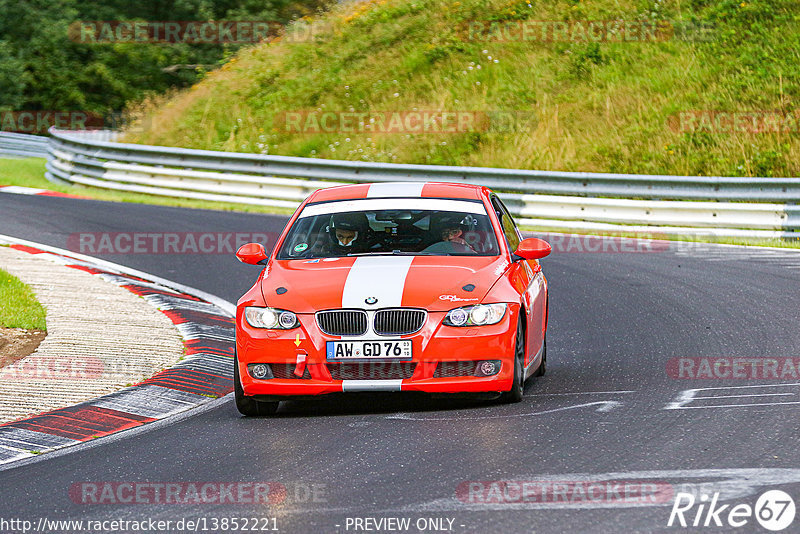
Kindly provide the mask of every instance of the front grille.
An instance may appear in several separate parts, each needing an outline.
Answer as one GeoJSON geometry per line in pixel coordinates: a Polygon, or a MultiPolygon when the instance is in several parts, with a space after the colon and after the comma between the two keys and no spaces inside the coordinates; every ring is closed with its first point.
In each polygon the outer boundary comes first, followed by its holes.
{"type": "Polygon", "coordinates": [[[404,379],[411,378],[414,372],[416,366],[416,362],[364,362],[360,363],[352,363],[326,364],[333,380],[370,380],[393,379],[404,379]]]}
{"type": "Polygon", "coordinates": [[[341,336],[356,335],[363,335],[367,329],[367,314],[362,310],[331,310],[318,312],[316,316],[317,323],[320,329],[325,333],[329,335],[341,336]]]}
{"type": "Polygon", "coordinates": [[[414,333],[421,329],[425,321],[426,315],[425,310],[402,308],[395,309],[384,309],[376,312],[374,320],[374,329],[377,334],[382,335],[401,335],[414,333]]]}
{"type": "Polygon", "coordinates": [[[474,376],[479,361],[450,361],[448,362],[440,362],[437,367],[434,373],[434,378],[444,378],[466,376],[474,376]]]}
{"type": "Polygon", "coordinates": [[[279,379],[299,379],[297,378],[307,379],[311,378],[308,367],[307,365],[301,378],[294,374],[297,365],[293,363],[291,364],[269,364],[271,368],[274,378],[279,379]]]}

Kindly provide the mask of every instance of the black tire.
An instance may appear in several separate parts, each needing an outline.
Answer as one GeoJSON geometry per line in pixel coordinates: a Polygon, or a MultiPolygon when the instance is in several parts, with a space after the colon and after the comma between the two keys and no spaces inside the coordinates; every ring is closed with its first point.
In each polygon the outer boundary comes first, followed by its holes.
{"type": "Polygon", "coordinates": [[[242,415],[249,416],[260,416],[271,415],[277,412],[279,401],[265,402],[261,401],[257,401],[252,398],[245,395],[241,384],[239,372],[238,360],[235,356],[234,363],[234,393],[236,408],[242,415]]]}
{"type": "Polygon", "coordinates": [[[523,397],[524,383],[524,371],[525,333],[521,318],[518,324],[515,347],[514,368],[514,379],[510,390],[501,394],[500,401],[503,403],[516,403],[521,401],[523,397]]]}
{"type": "Polygon", "coordinates": [[[540,377],[545,375],[546,371],[547,352],[546,341],[546,334],[543,340],[542,359],[540,366],[534,374],[535,377],[540,377]]]}

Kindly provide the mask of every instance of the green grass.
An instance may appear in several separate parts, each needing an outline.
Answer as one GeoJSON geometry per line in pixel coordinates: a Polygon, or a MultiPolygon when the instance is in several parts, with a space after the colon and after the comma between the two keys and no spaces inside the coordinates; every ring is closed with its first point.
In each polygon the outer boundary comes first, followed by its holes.
{"type": "Polygon", "coordinates": [[[262,213],[272,213],[291,214],[294,210],[244,204],[184,199],[110,190],[76,185],[72,186],[53,183],[44,178],[45,166],[45,160],[40,158],[0,158],[0,185],[13,185],[45,189],[101,200],[121,202],[126,202],[205,209],[262,213]]]}
{"type": "Polygon", "coordinates": [[[681,133],[670,128],[672,118],[690,110],[775,111],[798,118],[795,109],[800,97],[800,4],[795,0],[399,0],[371,0],[339,5],[319,20],[330,28],[317,42],[294,42],[290,39],[246,48],[223,67],[187,91],[131,107],[142,120],[128,135],[128,141],[183,147],[337,159],[579,171],[690,175],[757,176],[797,176],[800,172],[800,125],[790,134],[681,133]],[[280,112],[306,110],[357,111],[407,111],[415,109],[521,112],[532,119],[509,130],[451,134],[287,133],[280,120],[280,112]],[[713,28],[708,41],[667,40],[658,42],[476,42],[464,38],[463,24],[471,20],[589,21],[593,20],[701,22],[713,28]]]}
{"type": "Polygon", "coordinates": [[[45,309],[37,300],[32,290],[17,278],[0,269],[0,327],[9,328],[20,328],[28,330],[46,330],[45,309]]]}
{"type": "Polygon", "coordinates": [[[0,157],[0,185],[14,185],[30,187],[41,188],[66,192],[63,188],[50,183],[44,176],[45,166],[45,160],[41,158],[4,158],[0,157]]]}

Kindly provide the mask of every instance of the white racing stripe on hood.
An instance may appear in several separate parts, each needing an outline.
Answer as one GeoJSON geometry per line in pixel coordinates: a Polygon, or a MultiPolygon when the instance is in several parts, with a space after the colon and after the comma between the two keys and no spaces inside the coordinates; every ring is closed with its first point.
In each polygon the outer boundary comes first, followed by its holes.
{"type": "Polygon", "coordinates": [[[342,301],[342,308],[348,308],[375,309],[401,306],[402,297],[406,278],[413,260],[413,256],[363,256],[356,259],[348,274],[343,290],[342,301]],[[378,299],[377,303],[373,306],[366,305],[365,300],[370,297],[374,297],[378,299]]]}
{"type": "Polygon", "coordinates": [[[368,190],[367,197],[421,197],[425,182],[389,182],[385,183],[371,184],[368,190]]]}

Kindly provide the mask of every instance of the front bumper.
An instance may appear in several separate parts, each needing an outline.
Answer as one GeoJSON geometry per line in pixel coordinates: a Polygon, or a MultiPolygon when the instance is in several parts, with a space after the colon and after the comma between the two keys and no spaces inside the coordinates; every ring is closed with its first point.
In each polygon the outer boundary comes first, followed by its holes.
{"type": "Polygon", "coordinates": [[[313,314],[298,315],[300,327],[290,330],[268,330],[252,328],[243,318],[240,308],[237,313],[236,336],[236,352],[244,395],[272,397],[311,396],[354,391],[410,391],[434,393],[508,392],[513,381],[513,359],[519,306],[509,305],[504,318],[495,325],[475,327],[450,327],[442,324],[446,312],[429,312],[424,327],[413,335],[388,337],[374,336],[375,340],[398,339],[412,340],[412,360],[380,359],[330,361],[326,360],[326,342],[344,340],[349,338],[327,335],[319,330],[313,314]],[[489,376],[446,376],[441,370],[459,368],[458,364],[450,362],[486,361],[492,360],[501,362],[499,373],[489,376]],[[279,378],[255,379],[248,373],[248,364],[265,363],[287,370],[279,378]],[[346,372],[332,367],[343,363],[349,366],[346,372]],[[407,377],[397,378],[404,370],[407,377]],[[343,379],[335,379],[331,371],[336,375],[343,379]]]}

